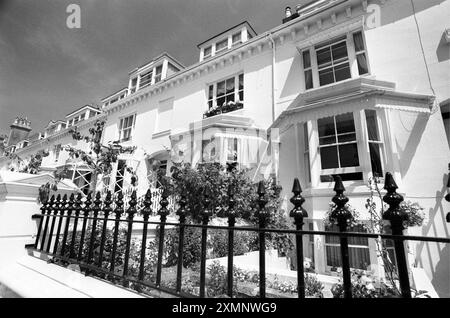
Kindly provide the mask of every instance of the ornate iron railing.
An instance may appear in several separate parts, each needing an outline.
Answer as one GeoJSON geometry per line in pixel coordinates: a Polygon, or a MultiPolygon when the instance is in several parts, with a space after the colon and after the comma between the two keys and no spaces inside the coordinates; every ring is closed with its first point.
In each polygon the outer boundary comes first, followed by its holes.
{"type": "Polygon", "coordinates": [[[411,290],[409,273],[404,244],[406,240],[425,242],[450,243],[450,238],[441,238],[403,235],[403,223],[406,217],[404,212],[398,207],[404,198],[396,192],[397,186],[391,174],[387,173],[385,179],[385,188],[387,192],[383,199],[390,207],[382,217],[390,222],[392,234],[348,232],[349,211],[344,207],[349,200],[344,193],[345,189],[339,175],[336,179],[334,190],[336,194],[331,200],[337,205],[330,215],[338,222],[339,232],[303,230],[304,219],[309,215],[302,206],[305,201],[301,194],[302,190],[298,179],[294,179],[292,203],[294,207],[290,213],[295,225],[295,229],[279,229],[266,227],[269,214],[265,207],[267,203],[264,183],[260,182],[257,190],[258,196],[256,217],[259,221],[258,227],[236,226],[236,216],[234,190],[230,188],[229,193],[228,226],[209,225],[213,212],[210,195],[207,188],[204,193],[204,209],[201,213],[201,224],[187,223],[186,198],[180,197],[177,203],[178,222],[167,222],[169,191],[163,191],[160,202],[159,221],[150,221],[150,217],[155,214],[152,208],[152,191],[148,191],[144,199],[142,208],[137,209],[136,193],[133,192],[125,210],[122,192],[114,200],[109,192],[103,200],[98,192],[94,199],[90,193],[83,202],[81,195],[61,198],[59,194],[43,204],[41,208],[42,213],[34,216],[40,220],[35,243],[26,248],[46,253],[58,264],[78,264],[85,273],[141,290],[145,288],[155,289],[182,297],[206,297],[206,267],[208,231],[217,230],[224,230],[228,232],[227,261],[227,296],[233,297],[234,238],[239,231],[257,233],[259,244],[259,297],[266,298],[266,233],[290,234],[295,236],[295,249],[297,264],[297,293],[299,298],[305,298],[305,283],[303,241],[303,235],[326,236],[338,237],[340,241],[344,298],[353,297],[348,239],[352,237],[359,238],[393,240],[394,244],[398,280],[401,293],[400,297],[411,298],[411,290]],[[199,289],[198,295],[182,291],[183,256],[186,232],[190,227],[201,230],[199,289]],[[178,247],[175,284],[170,287],[162,286],[163,265],[165,237],[168,228],[177,228],[178,247]],[[153,241],[157,250],[156,261],[149,273],[148,261],[149,227],[157,226],[157,231],[153,241]],[[138,227],[142,229],[140,240],[140,254],[130,262],[130,250],[133,230],[138,227]],[[119,272],[117,266],[117,257],[121,259],[119,272]],[[138,274],[133,276],[130,269],[138,274]],[[123,223],[125,230],[119,229],[123,223]]]}

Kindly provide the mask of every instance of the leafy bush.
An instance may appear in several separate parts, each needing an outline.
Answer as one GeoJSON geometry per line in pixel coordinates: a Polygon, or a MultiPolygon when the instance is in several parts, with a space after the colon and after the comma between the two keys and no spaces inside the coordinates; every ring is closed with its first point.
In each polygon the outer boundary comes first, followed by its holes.
{"type": "MultiPolygon", "coordinates": [[[[242,231],[235,231],[234,236],[233,255],[241,255],[256,249],[250,249],[256,245],[255,241],[257,241],[257,236],[256,232],[242,231]]],[[[212,248],[212,257],[216,258],[228,256],[228,231],[224,230],[214,230],[210,235],[209,241],[212,248]]]]}
{"type": "MultiPolygon", "coordinates": [[[[190,267],[194,264],[200,262],[201,256],[201,231],[199,228],[187,227],[186,226],[185,231],[183,249],[183,267],[190,267]]],[[[164,253],[164,257],[166,261],[166,266],[173,266],[177,264],[178,260],[179,232],[179,227],[174,228],[166,230],[165,234],[164,253]]],[[[157,232],[157,237],[159,236],[157,232]]]]}
{"type": "MultiPolygon", "coordinates": [[[[398,297],[400,296],[397,290],[383,282],[376,279],[369,274],[364,271],[360,270],[353,270],[352,273],[352,278],[351,282],[352,288],[352,298],[387,298],[398,297]]],[[[344,298],[344,287],[342,281],[332,286],[331,291],[334,298],[344,298]]]]}

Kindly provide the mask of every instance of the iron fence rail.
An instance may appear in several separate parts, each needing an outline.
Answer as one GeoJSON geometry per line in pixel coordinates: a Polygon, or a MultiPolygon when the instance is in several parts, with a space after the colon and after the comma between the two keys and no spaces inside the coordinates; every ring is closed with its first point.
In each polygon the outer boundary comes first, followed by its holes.
{"type": "Polygon", "coordinates": [[[98,192],[93,199],[90,193],[83,203],[81,193],[76,198],[73,193],[69,199],[58,194],[42,204],[41,213],[32,217],[39,220],[35,243],[26,247],[37,251],[46,253],[58,261],[78,264],[86,273],[105,278],[120,280],[122,285],[128,287],[130,283],[158,290],[181,297],[197,297],[182,290],[183,256],[186,228],[197,228],[201,230],[200,283],[198,297],[206,297],[206,258],[208,231],[215,230],[226,230],[228,234],[227,259],[227,296],[234,297],[233,290],[234,238],[237,231],[257,232],[259,244],[259,297],[266,298],[266,271],[265,248],[266,233],[295,234],[295,248],[297,264],[297,293],[299,298],[306,298],[305,285],[303,239],[304,235],[334,236],[339,238],[342,267],[344,298],[352,298],[352,288],[348,238],[353,237],[392,240],[394,244],[398,278],[402,297],[411,298],[411,291],[404,242],[407,240],[425,242],[450,243],[450,238],[427,237],[403,235],[403,223],[406,217],[398,206],[403,199],[396,191],[397,187],[391,175],[387,172],[385,180],[386,195],[383,200],[389,204],[389,208],[382,217],[390,221],[392,234],[348,232],[348,221],[351,216],[345,208],[348,199],[344,194],[345,189],[340,178],[337,176],[334,190],[336,194],[332,199],[336,206],[331,215],[338,222],[339,232],[303,230],[303,221],[308,215],[301,205],[305,202],[298,179],[294,181],[292,202],[294,207],[290,213],[294,220],[295,229],[278,229],[266,227],[269,214],[265,206],[267,202],[264,183],[259,182],[257,206],[258,227],[236,226],[236,215],[233,189],[229,189],[228,225],[209,225],[213,213],[209,191],[204,192],[204,208],[200,214],[202,219],[200,224],[186,223],[187,211],[185,198],[180,198],[176,213],[179,217],[178,222],[167,222],[169,195],[167,191],[162,191],[159,211],[152,211],[152,194],[150,190],[145,195],[142,209],[137,209],[136,192],[132,194],[125,210],[122,192],[114,199],[109,191],[103,200],[98,192]],[[178,228],[178,248],[175,285],[172,289],[161,285],[164,251],[164,238],[168,227],[178,228]],[[149,225],[156,225],[158,229],[158,239],[156,273],[155,283],[145,279],[145,271],[149,225]],[[140,223],[142,227],[138,272],[137,277],[129,275],[131,239],[133,228],[140,223]],[[115,269],[118,245],[124,243],[119,241],[119,229],[121,223],[126,225],[125,249],[123,259],[122,273],[118,274],[115,269]],[[114,225],[110,249],[109,268],[103,267],[108,225],[114,225]],[[94,247],[99,238],[98,257],[94,258],[94,247]],[[150,221],[149,218],[156,213],[160,217],[160,221],[150,221]],[[91,228],[90,236],[86,238],[88,223],[91,228]],[[79,233],[78,250],[76,250],[77,233],[79,233]],[[143,219],[134,219],[138,213],[143,219]]]}

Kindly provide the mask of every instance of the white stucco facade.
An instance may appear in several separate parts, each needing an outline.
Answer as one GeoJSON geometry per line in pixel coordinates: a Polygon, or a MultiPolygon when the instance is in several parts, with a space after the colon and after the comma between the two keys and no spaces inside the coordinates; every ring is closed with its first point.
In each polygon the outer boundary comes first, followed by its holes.
{"type": "MultiPolygon", "coordinates": [[[[186,68],[167,54],[163,54],[145,65],[132,71],[126,88],[103,99],[102,116],[106,122],[102,138],[104,143],[122,139],[122,146],[137,146],[136,153],[119,158],[138,172],[140,195],[149,187],[150,159],[165,161],[169,169],[172,160],[184,160],[195,164],[201,161],[205,152],[204,140],[214,140],[217,161],[225,164],[229,159],[230,140],[236,139],[237,162],[254,170],[254,177],[274,174],[283,189],[283,208],[287,211],[293,207],[289,202],[293,178],[299,177],[306,200],[304,206],[309,215],[305,228],[324,230],[323,220],[334,192],[331,175],[347,175],[344,182],[351,205],[359,211],[363,220],[369,218],[364,204],[370,193],[366,183],[375,174],[370,145],[373,141],[368,126],[368,120],[375,120],[378,134],[376,142],[380,150],[378,173],[391,172],[405,200],[420,203],[426,214],[427,222],[423,227],[410,229],[410,233],[427,236],[449,237],[450,228],[444,217],[450,210],[450,204],[444,200],[450,158],[448,121],[442,115],[450,97],[450,45],[446,37],[449,28],[450,0],[415,1],[403,0],[343,1],[322,1],[301,13],[299,17],[286,22],[262,34],[247,36],[248,23],[229,30],[230,34],[221,34],[199,46],[200,62],[186,68]],[[349,133],[353,156],[345,166],[326,162],[322,153],[325,141],[321,126],[324,119],[342,116],[350,116],[352,129],[349,133]],[[204,58],[204,49],[226,38],[230,42],[237,29],[244,35],[240,43],[217,53],[213,47],[211,57],[204,58]],[[233,111],[207,115],[219,100],[229,102],[218,93],[223,88],[226,96],[234,94],[232,101],[243,105],[233,111]],[[339,47],[343,56],[332,60],[328,66],[321,60],[324,47],[330,47],[330,56],[334,46],[339,47]],[[334,80],[330,84],[324,74],[332,65],[334,80]],[[339,70],[345,73],[340,80],[336,80],[339,70]],[[140,88],[141,81],[147,81],[146,87],[140,88]],[[245,152],[257,154],[253,157],[245,156],[245,152]]],[[[439,295],[450,296],[450,252],[448,244],[422,243],[412,246],[414,262],[425,269],[439,295]]],[[[324,238],[317,237],[305,243],[305,249],[315,261],[319,273],[329,272],[324,238]]],[[[70,135],[61,133],[19,151],[24,156],[57,144],[74,143],[70,135]]],[[[51,154],[43,160],[43,167],[55,167],[55,157],[51,154]]],[[[114,190],[118,164],[111,174],[110,188],[114,190]]],[[[376,262],[376,257],[370,242],[370,263],[376,262]]],[[[86,132],[95,119],[90,117],[82,129],[86,132]]],[[[66,160],[62,151],[58,162],[66,160]]]]}

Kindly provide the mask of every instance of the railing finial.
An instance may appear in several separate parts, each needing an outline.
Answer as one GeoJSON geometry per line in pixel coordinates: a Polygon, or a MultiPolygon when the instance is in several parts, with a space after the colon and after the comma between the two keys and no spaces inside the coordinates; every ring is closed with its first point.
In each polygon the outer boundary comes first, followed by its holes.
{"type": "Polygon", "coordinates": [[[385,182],[384,189],[388,191],[384,197],[383,196],[383,201],[387,203],[389,207],[383,214],[383,219],[390,221],[392,231],[394,235],[401,235],[404,228],[403,223],[408,220],[408,214],[400,208],[400,203],[404,200],[403,196],[397,193],[396,191],[398,187],[391,173],[387,172],[385,176],[385,182]]]}
{"type": "Polygon", "coordinates": [[[304,218],[308,217],[307,211],[302,207],[302,205],[305,201],[301,194],[302,193],[302,189],[298,178],[295,178],[294,181],[292,191],[294,195],[290,200],[290,201],[294,206],[294,207],[290,212],[290,217],[293,217],[295,221],[295,224],[298,224],[300,227],[304,224],[303,221],[304,218]]]}

